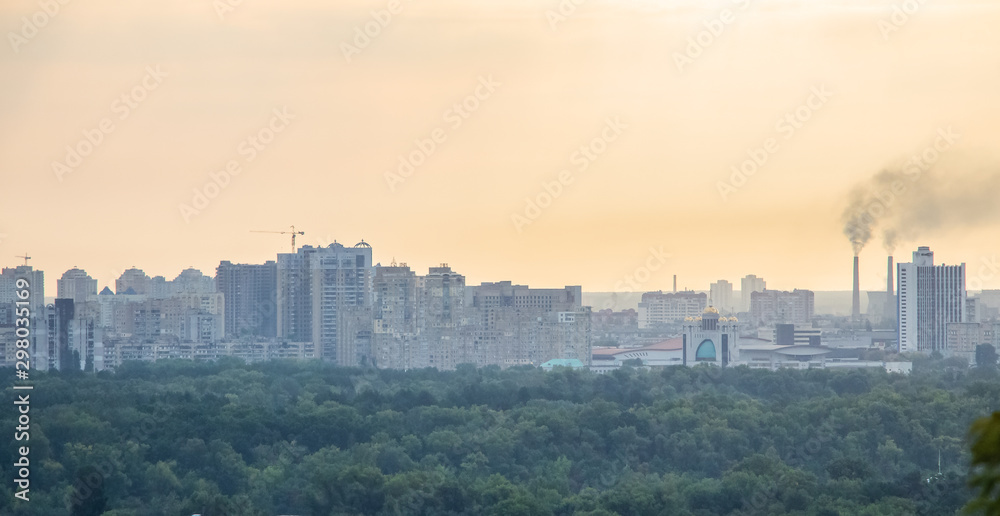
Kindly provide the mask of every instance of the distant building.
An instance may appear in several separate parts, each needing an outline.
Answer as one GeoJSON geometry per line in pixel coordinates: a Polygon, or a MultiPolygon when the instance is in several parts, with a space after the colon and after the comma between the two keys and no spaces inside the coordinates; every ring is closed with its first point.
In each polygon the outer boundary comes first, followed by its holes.
{"type": "Polygon", "coordinates": [[[801,345],[816,346],[820,346],[822,342],[822,330],[817,328],[798,326],[791,324],[776,324],[771,334],[772,340],[776,345],[783,346],[801,345]]]}
{"type": "Polygon", "coordinates": [[[970,364],[975,363],[976,347],[986,344],[991,345],[996,349],[1000,351],[1000,323],[994,322],[952,322],[947,324],[947,345],[943,353],[949,356],[959,356],[967,359],[970,364]]]}
{"type": "Polygon", "coordinates": [[[170,282],[168,289],[168,295],[187,294],[203,294],[214,293],[217,291],[216,282],[211,276],[207,276],[197,269],[189,268],[182,271],[174,280],[170,282]]]}
{"type": "Polygon", "coordinates": [[[15,328],[10,334],[16,336],[16,325],[15,309],[21,307],[29,308],[29,340],[32,368],[44,370],[49,368],[50,360],[47,338],[47,327],[46,306],[44,298],[44,271],[36,270],[28,265],[0,269],[0,328],[15,328]],[[22,299],[17,293],[26,291],[30,294],[27,300],[22,299]],[[24,280],[28,283],[23,289],[17,285],[18,280],[24,280]],[[27,301],[28,305],[19,305],[15,303],[27,301]]]}
{"type": "Polygon", "coordinates": [[[707,307],[700,317],[689,317],[683,324],[683,337],[682,364],[690,366],[701,364],[709,364],[721,367],[727,367],[740,360],[739,341],[739,321],[735,318],[728,318],[720,315],[714,307],[707,307]]]}
{"type": "Polygon", "coordinates": [[[133,267],[123,272],[115,283],[115,294],[151,295],[151,279],[140,269],[133,267]]]}
{"type": "Polygon", "coordinates": [[[374,300],[373,359],[377,367],[395,369],[410,369],[416,367],[421,350],[419,338],[419,314],[417,276],[406,264],[397,265],[394,263],[390,266],[376,266],[373,280],[374,300]]]}
{"type": "Polygon", "coordinates": [[[711,304],[724,313],[730,313],[734,311],[733,294],[733,284],[725,280],[719,280],[711,285],[710,290],[710,300],[711,304]]]}
{"type": "Polygon", "coordinates": [[[244,335],[272,338],[277,336],[277,262],[269,261],[263,264],[234,264],[228,261],[222,261],[216,270],[215,289],[224,296],[225,306],[224,324],[227,337],[236,339],[244,335]]]}
{"type": "Polygon", "coordinates": [[[71,299],[77,304],[85,302],[89,298],[97,295],[97,280],[91,277],[83,270],[77,268],[73,268],[65,272],[57,282],[57,297],[63,299],[71,299]]]}
{"type": "Polygon", "coordinates": [[[708,298],[706,294],[687,291],[675,293],[665,293],[658,291],[644,293],[638,307],[638,323],[640,329],[646,329],[666,324],[679,323],[690,317],[698,317],[708,305],[708,298]]]}
{"type": "Polygon", "coordinates": [[[78,364],[79,356],[75,359],[70,345],[71,335],[71,323],[74,317],[74,299],[56,299],[54,304],[47,305],[46,309],[47,327],[47,347],[48,369],[66,370],[81,369],[78,364]]]}
{"type": "Polygon", "coordinates": [[[759,278],[755,275],[751,274],[741,279],[741,303],[739,312],[749,312],[751,307],[752,294],[755,292],[763,292],[766,288],[766,283],[763,278],[759,278]]]}
{"type": "Polygon", "coordinates": [[[560,289],[535,289],[505,281],[496,283],[485,283],[467,288],[465,304],[467,323],[463,329],[463,338],[469,339],[465,353],[479,366],[494,365],[505,367],[520,365],[538,365],[554,358],[577,359],[589,366],[591,349],[590,332],[590,307],[582,307],[582,287],[570,286],[560,289]]]}
{"type": "Polygon", "coordinates": [[[792,292],[769,290],[751,293],[750,322],[757,325],[790,324],[806,326],[811,325],[814,314],[814,295],[813,291],[796,289],[792,292]]]}
{"type": "Polygon", "coordinates": [[[365,317],[372,317],[372,282],[373,278],[372,247],[363,242],[349,248],[337,243],[324,247],[303,246],[295,253],[279,254],[277,264],[277,332],[280,339],[297,342],[314,342],[322,359],[347,366],[356,365],[371,354],[372,323],[360,324],[365,317]]]}
{"type": "Polygon", "coordinates": [[[466,277],[452,270],[446,263],[436,267],[430,267],[427,275],[418,279],[418,324],[420,335],[418,353],[416,363],[440,369],[452,369],[463,363],[474,363],[476,359],[467,344],[469,332],[464,330],[462,325],[466,320],[466,277]]]}
{"type": "Polygon", "coordinates": [[[947,324],[966,321],[966,264],[949,266],[945,265],[935,266],[933,253],[929,247],[920,247],[913,255],[913,263],[897,263],[899,345],[901,352],[913,352],[930,353],[934,351],[946,351],[948,343],[947,324]]]}

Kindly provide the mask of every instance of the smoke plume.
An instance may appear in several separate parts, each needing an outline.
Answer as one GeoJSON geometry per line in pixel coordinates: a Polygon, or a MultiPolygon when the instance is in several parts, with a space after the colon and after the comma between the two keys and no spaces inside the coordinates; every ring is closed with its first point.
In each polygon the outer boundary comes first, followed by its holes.
{"type": "Polygon", "coordinates": [[[881,238],[886,249],[891,254],[899,242],[915,240],[929,234],[945,232],[950,229],[991,225],[1000,222],[1000,167],[985,168],[968,164],[968,159],[951,156],[928,167],[918,168],[909,162],[883,170],[852,189],[843,215],[844,231],[857,254],[870,242],[876,230],[881,229],[881,238]]]}

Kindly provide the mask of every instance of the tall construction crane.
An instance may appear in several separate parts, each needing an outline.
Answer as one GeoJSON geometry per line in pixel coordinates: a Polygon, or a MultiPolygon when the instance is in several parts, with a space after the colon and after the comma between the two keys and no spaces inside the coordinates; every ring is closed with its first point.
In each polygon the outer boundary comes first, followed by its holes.
{"type": "Polygon", "coordinates": [[[26,267],[28,264],[28,260],[33,259],[26,253],[23,255],[14,256],[17,258],[20,258],[24,259],[24,263],[26,267]]]}
{"type": "Polygon", "coordinates": [[[285,234],[291,234],[291,245],[293,255],[296,251],[296,246],[295,241],[297,235],[302,235],[306,234],[302,231],[296,231],[295,226],[290,226],[290,231],[269,231],[251,230],[251,232],[260,233],[285,234]]]}

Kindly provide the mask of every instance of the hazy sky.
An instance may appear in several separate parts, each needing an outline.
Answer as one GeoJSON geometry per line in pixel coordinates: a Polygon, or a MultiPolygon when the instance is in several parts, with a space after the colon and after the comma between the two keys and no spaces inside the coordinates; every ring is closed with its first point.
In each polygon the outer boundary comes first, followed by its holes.
{"type": "MultiPolygon", "coordinates": [[[[903,2],[821,1],[679,2],[651,0],[580,0],[574,12],[554,0],[403,0],[381,28],[370,13],[397,7],[386,0],[287,1],[209,0],[158,2],[73,1],[50,18],[35,0],[11,0],[0,3],[0,23],[7,45],[0,52],[0,166],[4,199],[0,206],[0,264],[14,265],[26,250],[47,274],[49,296],[63,270],[79,265],[105,285],[130,265],[170,279],[190,265],[212,274],[220,259],[258,264],[289,248],[286,236],[249,233],[298,226],[305,244],[371,242],[377,262],[404,261],[420,271],[444,261],[474,282],[508,279],[537,286],[583,285],[587,290],[610,290],[663,249],[671,258],[639,286],[643,289],[669,288],[674,273],[684,288],[707,289],[711,281],[756,273],[772,288],[850,289],[852,251],[840,220],[852,186],[906,157],[933,147],[940,130],[955,134],[940,154],[963,166],[992,167],[1000,134],[1000,7],[994,2],[911,0],[904,20],[903,2]],[[735,191],[718,189],[754,148],[768,160],[735,191]],[[526,198],[537,198],[562,172],[572,180],[546,208],[525,214],[526,198]],[[437,135],[434,151],[406,177],[396,176],[400,157],[408,157],[437,135]],[[85,133],[96,141],[103,120],[109,132],[75,168],[67,167],[67,146],[89,151],[85,133]],[[231,160],[240,170],[224,187],[206,186],[231,160]],[[195,203],[195,190],[217,195],[204,206],[195,203]],[[796,111],[808,121],[778,122],[796,111]],[[604,151],[583,158],[582,144],[604,151]],[[367,26],[376,37],[357,37],[367,26]]],[[[942,262],[975,264],[998,254],[997,223],[985,219],[970,226],[939,228],[900,244],[896,254],[907,259],[916,245],[931,245],[942,262]]],[[[863,251],[863,289],[884,286],[885,254],[877,238],[863,251]]],[[[1000,289],[1000,273],[983,285],[1000,289]]]]}

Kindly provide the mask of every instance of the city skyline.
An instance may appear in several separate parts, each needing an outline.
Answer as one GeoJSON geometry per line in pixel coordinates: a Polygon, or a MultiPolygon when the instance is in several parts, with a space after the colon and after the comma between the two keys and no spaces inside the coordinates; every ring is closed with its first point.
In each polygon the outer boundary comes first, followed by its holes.
{"type": "MultiPolygon", "coordinates": [[[[618,289],[612,288],[605,290],[588,288],[586,284],[570,282],[562,284],[544,279],[533,281],[502,274],[494,277],[478,276],[466,271],[474,268],[442,261],[420,265],[397,255],[382,261],[378,246],[373,246],[373,265],[389,266],[393,262],[406,264],[416,271],[424,271],[447,263],[468,278],[472,284],[505,280],[518,284],[556,286],[581,285],[584,292],[638,294],[658,291],[671,292],[674,272],[665,265],[653,272],[644,261],[628,274],[616,280],[618,289]],[[649,280],[639,282],[636,276],[636,269],[650,270],[649,280]],[[635,289],[629,287],[628,279],[641,288],[635,289]]],[[[35,263],[36,258],[29,253],[29,265],[52,276],[45,286],[45,297],[56,298],[56,281],[63,273],[75,269],[81,269],[97,282],[97,292],[107,287],[116,292],[115,283],[125,271],[135,268],[141,270],[149,277],[162,276],[170,282],[190,267],[213,278],[220,263],[225,262],[260,265],[277,259],[278,254],[287,254],[286,250],[277,253],[271,257],[243,260],[225,258],[215,261],[213,266],[200,267],[192,264],[167,270],[149,268],[141,263],[132,264],[122,269],[111,269],[102,276],[99,269],[74,264],[64,269],[44,269],[35,263]]],[[[784,290],[805,289],[820,292],[851,292],[850,277],[846,278],[847,284],[841,288],[817,288],[810,284],[786,284],[773,280],[768,276],[747,271],[737,276],[726,277],[706,276],[714,279],[693,285],[682,273],[678,273],[678,291],[710,292],[715,281],[728,281],[734,284],[733,292],[741,294],[740,281],[750,275],[767,280],[767,290],[784,290]]],[[[944,259],[946,263],[957,265],[965,262],[970,267],[970,278],[977,278],[976,286],[983,286],[970,291],[988,290],[1000,288],[1000,281],[992,281],[994,271],[1000,279],[1000,272],[988,266],[993,263],[988,260],[979,262],[951,261],[944,259]],[[986,277],[981,274],[976,277],[976,271],[981,269],[987,272],[986,277]]],[[[866,281],[864,256],[862,258],[862,276],[861,291],[883,292],[886,283],[885,256],[881,256],[882,266],[878,271],[871,271],[866,281]]],[[[914,250],[898,249],[895,256],[898,261],[909,261],[909,255],[914,250]]],[[[0,264],[4,267],[24,266],[23,255],[7,264],[0,264]]],[[[351,248],[355,243],[337,241],[351,248]]],[[[870,268],[878,270],[878,264],[871,263],[870,268]]],[[[939,258],[949,255],[938,251],[939,258]]]]}
{"type": "MultiPolygon", "coordinates": [[[[669,290],[676,273],[682,288],[702,290],[714,281],[758,274],[776,289],[849,290],[851,243],[844,235],[843,215],[854,190],[885,168],[913,166],[912,157],[933,155],[927,174],[977,178],[995,168],[1000,75],[999,7],[974,1],[920,5],[914,13],[898,15],[894,3],[760,1],[706,3],[592,0],[564,13],[559,2],[486,4],[402,2],[385,18],[390,2],[349,0],[333,6],[302,0],[276,6],[193,1],[137,8],[99,0],[80,8],[66,6],[41,27],[30,20],[50,18],[33,3],[0,6],[0,23],[14,34],[4,66],[25,81],[1,85],[0,153],[7,181],[34,201],[0,206],[0,263],[15,265],[25,251],[40,270],[86,269],[103,284],[133,264],[153,275],[171,276],[188,266],[211,271],[222,260],[260,264],[288,250],[284,237],[249,233],[295,226],[306,232],[299,244],[369,241],[380,250],[376,262],[405,261],[420,269],[450,262],[473,282],[505,278],[524,284],[581,285],[588,291],[609,291],[645,264],[655,248],[671,256],[641,288],[669,290]]],[[[922,224],[897,242],[897,254],[929,244],[949,263],[995,261],[996,213],[957,214],[922,224]]],[[[861,288],[876,290],[885,280],[879,228],[862,254],[861,288]]],[[[908,198],[925,202],[927,180],[908,198]]],[[[984,279],[984,288],[1000,288],[998,276],[984,279]]]]}

